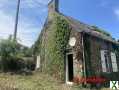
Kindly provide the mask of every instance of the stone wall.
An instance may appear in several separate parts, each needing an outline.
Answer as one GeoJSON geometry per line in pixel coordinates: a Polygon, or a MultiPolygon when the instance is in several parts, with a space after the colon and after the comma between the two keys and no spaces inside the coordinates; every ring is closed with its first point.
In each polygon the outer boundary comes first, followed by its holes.
{"type": "Polygon", "coordinates": [[[70,51],[68,51],[73,53],[73,67],[74,71],[73,69],[74,73],[74,77],[82,77],[83,73],[83,53],[82,40],[82,34],[78,32],[72,28],[70,35],[70,38],[75,38],[76,40],[75,46],[73,46],[71,47],[68,43],[67,48],[68,49],[70,49],[70,51]]]}
{"type": "MultiPolygon", "coordinates": [[[[93,70],[91,71],[95,72],[93,74],[95,75],[104,76],[110,79],[114,80],[114,79],[118,74],[119,76],[119,74],[117,71],[116,73],[112,72],[112,68],[111,70],[110,68],[111,72],[109,73],[104,73],[102,70],[101,56],[101,52],[99,51],[104,50],[109,50],[109,54],[110,56],[110,54],[113,50],[114,52],[113,44],[111,42],[105,41],[101,39],[91,36],[90,35],[90,40],[91,44],[90,42],[91,46],[90,44],[91,48],[91,62],[92,68],[93,70]]],[[[111,62],[111,56],[110,57],[109,55],[110,64],[111,62]]],[[[118,60],[117,58],[117,62],[118,64],[118,60]]]]}

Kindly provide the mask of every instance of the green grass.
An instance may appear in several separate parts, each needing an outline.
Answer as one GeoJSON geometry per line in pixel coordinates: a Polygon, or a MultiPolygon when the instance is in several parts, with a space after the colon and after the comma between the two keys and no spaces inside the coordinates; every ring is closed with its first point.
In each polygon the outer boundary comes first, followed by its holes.
{"type": "Polygon", "coordinates": [[[67,87],[67,86],[60,82],[59,82],[50,76],[45,74],[36,73],[34,74],[29,76],[21,75],[16,75],[4,74],[0,74],[0,90],[70,90],[71,88],[72,87],[67,87]]]}
{"type": "MultiPolygon", "coordinates": [[[[62,82],[57,80],[50,76],[46,74],[36,73],[32,75],[27,76],[23,75],[17,75],[3,74],[4,73],[0,74],[0,90],[90,90],[88,89],[84,89],[80,87],[76,86],[68,86],[63,83],[62,82]]],[[[110,90],[108,89],[102,89],[105,90],[110,90]]]]}

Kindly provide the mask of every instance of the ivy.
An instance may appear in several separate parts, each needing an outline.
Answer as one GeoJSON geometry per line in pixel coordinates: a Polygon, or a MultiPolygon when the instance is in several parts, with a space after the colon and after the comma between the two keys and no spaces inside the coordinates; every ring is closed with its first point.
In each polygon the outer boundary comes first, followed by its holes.
{"type": "Polygon", "coordinates": [[[39,39],[41,39],[36,42],[37,45],[34,47],[36,47],[35,50],[39,50],[41,52],[39,52],[41,56],[42,71],[44,71],[54,76],[59,79],[64,79],[64,63],[65,53],[66,47],[68,43],[71,29],[70,28],[69,24],[66,19],[61,16],[56,14],[55,13],[53,20],[52,19],[52,24],[49,25],[49,23],[47,24],[48,28],[44,29],[42,32],[42,34],[39,39]]]}
{"type": "Polygon", "coordinates": [[[90,44],[91,46],[90,39],[89,35],[85,34],[84,38],[85,36],[84,41],[84,47],[85,57],[86,71],[86,76],[89,76],[87,77],[94,75],[94,72],[92,68],[91,59],[91,48],[90,44]]]}
{"type": "Polygon", "coordinates": [[[56,23],[57,21],[56,25],[56,29],[57,27],[55,34],[55,45],[56,43],[55,48],[54,54],[55,53],[57,57],[56,56],[54,60],[57,60],[57,62],[56,62],[59,68],[59,71],[61,71],[61,77],[65,77],[63,76],[64,74],[64,64],[65,52],[67,44],[69,39],[70,31],[69,25],[67,21],[59,16],[56,17],[56,23]]]}

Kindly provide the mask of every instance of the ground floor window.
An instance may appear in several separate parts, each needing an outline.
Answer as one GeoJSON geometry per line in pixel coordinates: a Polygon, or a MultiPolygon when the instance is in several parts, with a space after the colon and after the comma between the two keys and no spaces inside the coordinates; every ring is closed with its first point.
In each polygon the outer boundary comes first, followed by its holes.
{"type": "Polygon", "coordinates": [[[118,68],[117,63],[116,54],[112,52],[111,53],[111,58],[112,64],[113,72],[118,72],[118,68]]]}
{"type": "Polygon", "coordinates": [[[103,72],[111,72],[111,63],[110,56],[108,50],[101,50],[101,57],[102,69],[103,72]]]}
{"type": "Polygon", "coordinates": [[[104,72],[112,72],[112,71],[114,72],[118,72],[117,62],[116,58],[116,54],[112,52],[111,53],[107,50],[101,50],[101,56],[102,70],[104,72]]]}

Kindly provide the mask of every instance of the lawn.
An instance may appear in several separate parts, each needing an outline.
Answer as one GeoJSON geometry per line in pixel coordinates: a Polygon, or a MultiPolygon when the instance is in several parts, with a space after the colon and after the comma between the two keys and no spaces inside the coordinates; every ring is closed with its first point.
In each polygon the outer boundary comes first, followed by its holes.
{"type": "Polygon", "coordinates": [[[23,75],[17,75],[3,74],[4,73],[0,74],[0,90],[71,90],[71,87],[69,87],[63,84],[60,83],[62,82],[59,82],[50,76],[49,75],[36,73],[32,75],[27,76],[23,75]]]}
{"type": "MultiPolygon", "coordinates": [[[[61,83],[61,82],[46,74],[36,73],[32,75],[27,76],[23,75],[10,75],[9,73],[7,74],[2,74],[4,73],[0,74],[0,90],[90,90],[88,89],[83,89],[79,87],[75,86],[71,87],[72,86],[68,86],[63,83],[61,83]]],[[[110,90],[108,89],[102,89],[105,90],[110,90]]]]}

